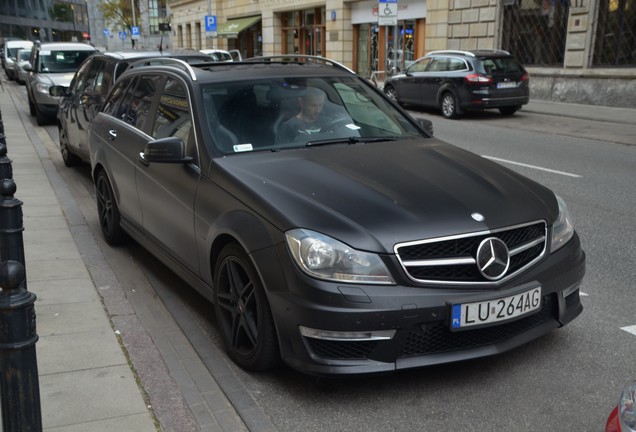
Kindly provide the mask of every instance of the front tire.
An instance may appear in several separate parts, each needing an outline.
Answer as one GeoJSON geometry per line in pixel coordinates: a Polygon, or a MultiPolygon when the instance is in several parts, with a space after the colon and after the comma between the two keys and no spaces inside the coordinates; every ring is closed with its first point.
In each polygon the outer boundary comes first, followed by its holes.
{"type": "Polygon", "coordinates": [[[390,85],[388,85],[384,87],[384,93],[391,99],[396,102],[397,102],[397,93],[394,87],[390,85]]]}
{"type": "Polygon", "coordinates": [[[108,177],[104,171],[100,171],[97,176],[95,185],[96,192],[97,206],[100,225],[104,238],[109,245],[117,245],[124,242],[126,236],[120,225],[120,215],[115,197],[109,181],[108,177]]]}
{"type": "Polygon", "coordinates": [[[279,362],[279,350],[272,316],[263,286],[255,269],[244,250],[238,244],[230,243],[223,248],[217,260],[215,267],[215,309],[217,321],[228,355],[238,365],[244,369],[251,371],[260,371],[273,368],[279,362]]]}
{"type": "Polygon", "coordinates": [[[31,116],[35,116],[36,114],[36,110],[35,105],[29,93],[28,97],[28,101],[30,114],[31,116]]]}

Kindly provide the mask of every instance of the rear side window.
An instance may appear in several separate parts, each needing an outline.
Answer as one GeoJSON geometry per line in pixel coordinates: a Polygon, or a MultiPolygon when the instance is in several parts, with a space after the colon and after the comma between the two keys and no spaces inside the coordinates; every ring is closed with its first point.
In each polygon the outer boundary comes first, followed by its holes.
{"type": "Polygon", "coordinates": [[[154,97],[157,92],[158,87],[161,80],[160,76],[143,76],[139,79],[130,99],[126,112],[122,114],[120,118],[139,129],[144,130],[147,123],[149,112],[151,108],[154,97]]]}
{"type": "Polygon", "coordinates": [[[499,58],[487,58],[481,60],[481,64],[483,71],[487,74],[495,74],[518,73],[522,72],[521,67],[514,57],[501,57],[499,58]]]}

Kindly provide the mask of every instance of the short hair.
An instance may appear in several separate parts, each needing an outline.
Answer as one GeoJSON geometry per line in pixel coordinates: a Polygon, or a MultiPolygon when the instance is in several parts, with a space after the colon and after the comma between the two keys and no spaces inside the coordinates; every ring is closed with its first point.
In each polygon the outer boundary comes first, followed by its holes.
{"type": "Polygon", "coordinates": [[[301,97],[305,99],[309,97],[321,97],[325,98],[326,96],[325,92],[323,90],[313,87],[306,87],[305,91],[304,92],[301,97]]]}

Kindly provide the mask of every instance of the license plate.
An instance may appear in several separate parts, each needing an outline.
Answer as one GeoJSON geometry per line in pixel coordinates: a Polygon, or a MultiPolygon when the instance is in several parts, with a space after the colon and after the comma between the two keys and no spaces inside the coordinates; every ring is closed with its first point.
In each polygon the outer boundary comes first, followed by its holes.
{"type": "Polygon", "coordinates": [[[497,83],[497,89],[513,88],[517,87],[517,83],[515,82],[501,82],[497,83]]]}
{"type": "Polygon", "coordinates": [[[530,314],[537,311],[541,308],[541,287],[537,287],[530,290],[517,294],[506,297],[476,302],[457,304],[451,305],[451,329],[456,330],[475,326],[479,326],[502,322],[530,314]]]}

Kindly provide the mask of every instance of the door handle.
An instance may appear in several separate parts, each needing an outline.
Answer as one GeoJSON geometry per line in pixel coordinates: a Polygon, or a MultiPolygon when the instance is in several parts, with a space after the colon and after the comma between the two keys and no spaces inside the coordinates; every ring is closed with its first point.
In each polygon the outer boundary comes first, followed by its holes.
{"type": "Polygon", "coordinates": [[[108,131],[110,141],[116,139],[117,135],[117,131],[112,129],[108,131]]]}

